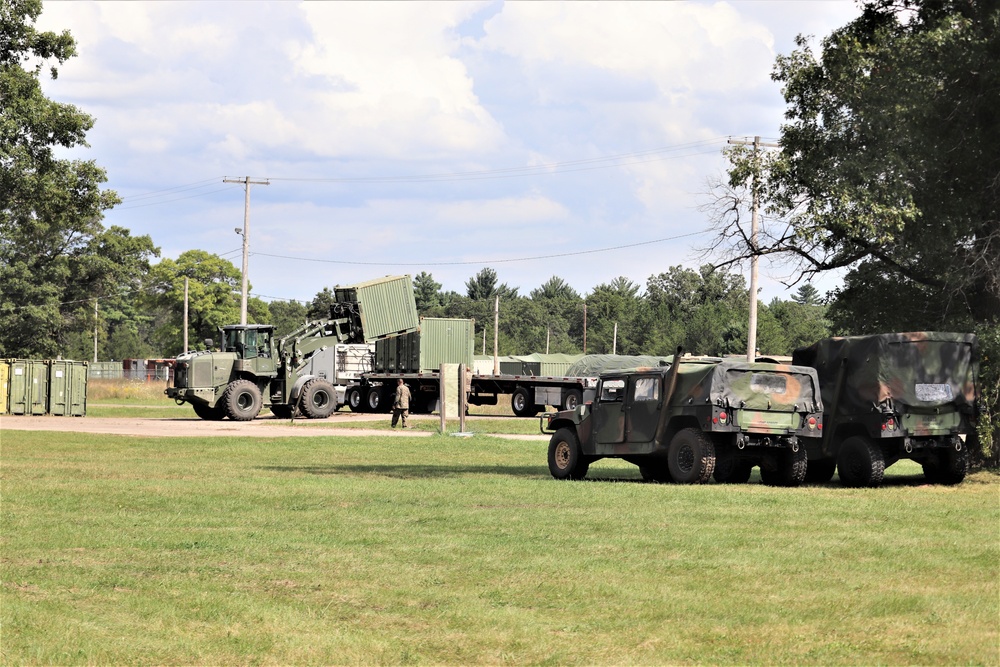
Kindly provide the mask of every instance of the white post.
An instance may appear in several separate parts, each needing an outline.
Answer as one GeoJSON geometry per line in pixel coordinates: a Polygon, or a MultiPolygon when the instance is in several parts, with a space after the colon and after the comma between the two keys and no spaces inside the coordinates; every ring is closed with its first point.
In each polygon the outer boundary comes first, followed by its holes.
{"type": "Polygon", "coordinates": [[[494,366],[493,375],[499,375],[498,343],[498,328],[499,306],[499,296],[496,296],[495,300],[494,317],[494,349],[493,353],[494,359],[494,366]]]}
{"type": "Polygon", "coordinates": [[[183,350],[184,354],[188,354],[189,348],[188,328],[189,326],[189,278],[185,275],[184,284],[184,295],[183,318],[183,350]]]}
{"type": "Polygon", "coordinates": [[[614,325],[613,344],[613,349],[612,354],[617,354],[617,336],[618,326],[617,321],[614,325]]]}

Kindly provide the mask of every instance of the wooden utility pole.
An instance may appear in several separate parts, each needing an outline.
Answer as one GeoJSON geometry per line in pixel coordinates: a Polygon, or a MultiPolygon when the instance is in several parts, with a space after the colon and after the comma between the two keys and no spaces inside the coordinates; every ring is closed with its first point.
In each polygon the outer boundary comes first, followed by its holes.
{"type": "Polygon", "coordinates": [[[184,296],[183,319],[183,346],[184,354],[187,354],[189,349],[188,331],[189,321],[189,278],[185,275],[184,284],[184,296]]]}
{"type": "Polygon", "coordinates": [[[585,301],[583,304],[583,354],[587,354],[587,306],[585,301]]]}
{"type": "Polygon", "coordinates": [[[494,368],[493,375],[500,375],[498,353],[498,329],[499,307],[499,296],[497,295],[495,299],[494,318],[494,336],[493,345],[494,368]]]}
{"type": "MultiPolygon", "coordinates": [[[[750,244],[751,273],[749,291],[749,315],[747,345],[747,360],[751,363],[755,361],[756,355],[757,310],[758,274],[758,261],[759,253],[757,243],[758,223],[759,217],[758,170],[759,165],[755,164],[752,184],[752,207],[750,244]]],[[[753,141],[728,139],[728,143],[735,145],[753,145],[755,163],[760,147],[769,147],[778,148],[781,144],[761,142],[760,136],[755,136],[753,141]]]]}
{"type": "Polygon", "coordinates": [[[613,347],[612,354],[615,355],[617,354],[617,340],[618,324],[616,321],[614,325],[613,342],[613,347]]]}
{"type": "Polygon", "coordinates": [[[224,179],[224,183],[243,183],[245,187],[245,201],[244,224],[242,231],[236,227],[236,232],[242,234],[243,239],[242,250],[242,278],[241,301],[241,325],[247,325],[248,283],[249,218],[250,208],[250,185],[254,184],[259,185],[269,185],[269,181],[251,181],[249,175],[243,179],[224,179]]]}

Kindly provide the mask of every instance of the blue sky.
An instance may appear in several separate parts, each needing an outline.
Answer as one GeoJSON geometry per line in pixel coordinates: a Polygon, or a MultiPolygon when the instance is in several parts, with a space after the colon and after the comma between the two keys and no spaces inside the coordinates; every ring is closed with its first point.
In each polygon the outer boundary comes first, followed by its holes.
{"type": "MultiPolygon", "coordinates": [[[[859,15],[852,0],[712,2],[506,2],[378,3],[206,2],[45,2],[38,28],[71,31],[80,51],[44,89],[51,98],[76,105],[97,119],[86,149],[72,154],[101,164],[124,203],[106,215],[105,222],[151,236],[166,258],[197,248],[222,255],[240,266],[244,187],[222,181],[246,177],[271,183],[251,188],[249,277],[255,296],[309,301],[320,289],[392,274],[429,272],[446,288],[465,293],[464,281],[488,265],[502,281],[526,294],[556,274],[582,293],[622,275],[638,283],[675,265],[698,267],[708,222],[701,211],[709,179],[722,173],[727,136],[778,138],[785,105],[770,75],[776,55],[791,52],[796,34],[824,36],[859,15]]],[[[764,266],[762,276],[763,299],[789,295],[779,281],[790,269],[764,266]]],[[[814,283],[824,292],[837,284],[829,278],[814,283]]]]}

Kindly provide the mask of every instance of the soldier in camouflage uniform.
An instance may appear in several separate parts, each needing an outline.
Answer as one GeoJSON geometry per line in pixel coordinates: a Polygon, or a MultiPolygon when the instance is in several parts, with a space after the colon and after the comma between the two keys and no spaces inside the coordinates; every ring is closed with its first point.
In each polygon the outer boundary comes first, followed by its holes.
{"type": "Polygon", "coordinates": [[[401,428],[408,428],[407,423],[408,412],[411,398],[411,391],[401,378],[397,380],[397,387],[393,407],[393,414],[391,427],[395,428],[398,422],[401,421],[401,428]]]}

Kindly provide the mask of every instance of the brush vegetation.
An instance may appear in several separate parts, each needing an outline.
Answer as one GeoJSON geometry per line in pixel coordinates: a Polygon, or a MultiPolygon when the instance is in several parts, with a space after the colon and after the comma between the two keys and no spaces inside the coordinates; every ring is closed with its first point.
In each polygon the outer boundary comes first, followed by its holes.
{"type": "Polygon", "coordinates": [[[3,433],[0,663],[7,664],[600,664],[619,663],[802,664],[997,664],[1000,543],[997,475],[980,471],[956,487],[925,486],[914,464],[893,465],[883,489],[849,490],[836,485],[781,489],[758,484],[683,486],[640,483],[634,466],[604,461],[591,468],[592,481],[559,483],[548,476],[544,444],[484,437],[205,439],[145,438],[10,431],[3,433]]]}

